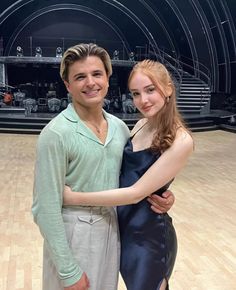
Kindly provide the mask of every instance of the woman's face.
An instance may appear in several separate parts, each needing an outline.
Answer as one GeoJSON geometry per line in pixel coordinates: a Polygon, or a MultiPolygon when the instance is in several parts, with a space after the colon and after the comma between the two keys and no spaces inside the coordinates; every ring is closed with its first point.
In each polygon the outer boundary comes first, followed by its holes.
{"type": "Polygon", "coordinates": [[[136,72],[135,72],[131,79],[129,83],[129,88],[131,93],[133,97],[133,101],[138,110],[147,118],[151,118],[153,117],[161,110],[165,103],[165,97],[161,95],[159,91],[155,85],[150,78],[143,73],[139,71],[138,71],[136,72]]]}

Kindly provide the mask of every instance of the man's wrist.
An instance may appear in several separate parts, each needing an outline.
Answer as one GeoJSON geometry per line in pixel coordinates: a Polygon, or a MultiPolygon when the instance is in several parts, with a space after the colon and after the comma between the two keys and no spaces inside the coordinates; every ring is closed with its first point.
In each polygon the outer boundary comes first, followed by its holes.
{"type": "Polygon", "coordinates": [[[67,279],[62,279],[62,282],[64,287],[68,287],[73,285],[79,281],[80,280],[83,273],[82,271],[79,271],[77,274],[72,277],[66,278],[67,279]]]}

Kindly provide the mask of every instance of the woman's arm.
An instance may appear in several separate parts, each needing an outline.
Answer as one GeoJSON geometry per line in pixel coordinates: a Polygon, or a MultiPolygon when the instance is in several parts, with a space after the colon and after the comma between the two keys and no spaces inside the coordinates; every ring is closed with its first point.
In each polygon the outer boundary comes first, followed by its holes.
{"type": "Polygon", "coordinates": [[[137,203],[163,186],[175,177],[185,165],[189,156],[193,150],[193,141],[191,136],[186,132],[180,129],[172,146],[161,155],[161,156],[146,172],[136,183],[131,186],[123,188],[94,192],[71,192],[69,188],[66,188],[64,194],[64,205],[82,205],[105,206],[114,206],[132,204],[137,203]]]}

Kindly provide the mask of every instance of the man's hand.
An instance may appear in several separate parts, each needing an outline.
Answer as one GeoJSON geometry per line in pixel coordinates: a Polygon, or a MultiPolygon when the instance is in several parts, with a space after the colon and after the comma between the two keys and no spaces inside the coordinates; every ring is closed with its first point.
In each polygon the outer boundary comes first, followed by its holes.
{"type": "Polygon", "coordinates": [[[64,290],[88,290],[90,286],[89,283],[89,281],[86,274],[84,273],[83,273],[79,281],[74,284],[74,285],[66,287],[64,287],[64,290]]]}
{"type": "Polygon", "coordinates": [[[160,214],[165,213],[171,208],[174,203],[175,200],[175,196],[173,194],[169,189],[162,194],[162,197],[158,196],[159,195],[152,194],[148,199],[151,205],[151,209],[156,213],[160,214]]]}
{"type": "Polygon", "coordinates": [[[66,185],[65,184],[63,195],[63,205],[73,205],[73,200],[74,194],[70,187],[66,185]]]}

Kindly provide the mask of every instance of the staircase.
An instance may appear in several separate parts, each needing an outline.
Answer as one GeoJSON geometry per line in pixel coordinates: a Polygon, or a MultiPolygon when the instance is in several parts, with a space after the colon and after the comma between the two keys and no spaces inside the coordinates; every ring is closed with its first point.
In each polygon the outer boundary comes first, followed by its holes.
{"type": "Polygon", "coordinates": [[[18,117],[6,118],[4,116],[0,115],[0,133],[11,133],[32,134],[39,134],[41,131],[47,124],[51,119],[52,118],[44,118],[40,119],[34,118],[24,117],[24,114],[22,117],[18,117]]]}
{"type": "MultiPolygon", "coordinates": [[[[209,115],[206,111],[207,105],[209,109],[210,97],[210,87],[199,79],[185,72],[182,73],[182,82],[177,81],[177,77],[173,71],[173,76],[176,82],[177,92],[177,105],[185,121],[192,130],[195,131],[214,130],[218,128],[218,125],[215,119],[208,116],[209,115]]],[[[51,114],[32,114],[28,116],[25,116],[25,112],[23,108],[0,108],[0,133],[18,133],[39,134],[43,128],[52,118],[51,114]]],[[[118,117],[124,121],[131,130],[140,117],[139,115],[118,114],[118,117]]]]}
{"type": "Polygon", "coordinates": [[[207,110],[206,109],[210,102],[211,91],[209,86],[201,80],[200,79],[193,76],[188,73],[184,72],[182,77],[182,81],[180,85],[179,94],[179,95],[177,99],[177,105],[178,107],[180,112],[184,114],[199,114],[204,111],[204,107],[207,112],[207,110]]]}
{"type": "Polygon", "coordinates": [[[36,113],[29,116],[25,116],[25,109],[23,108],[8,107],[4,108],[0,108],[0,133],[12,133],[39,134],[43,128],[52,118],[52,115],[48,116],[45,114],[42,116],[36,113]],[[37,115],[35,116],[32,115],[37,115]]]}
{"type": "MultiPolygon", "coordinates": [[[[0,114],[0,133],[6,133],[35,134],[39,134],[42,130],[52,118],[48,117],[37,117],[31,116],[25,117],[24,114],[16,116],[12,115],[10,118],[3,115],[5,114],[0,114]]],[[[184,120],[188,126],[193,132],[214,130],[218,129],[221,123],[220,117],[215,117],[207,115],[198,115],[184,114],[184,120]]],[[[117,115],[117,117],[122,119],[126,123],[130,130],[132,129],[134,125],[140,118],[139,113],[134,115],[128,116],[117,115]]]]}

